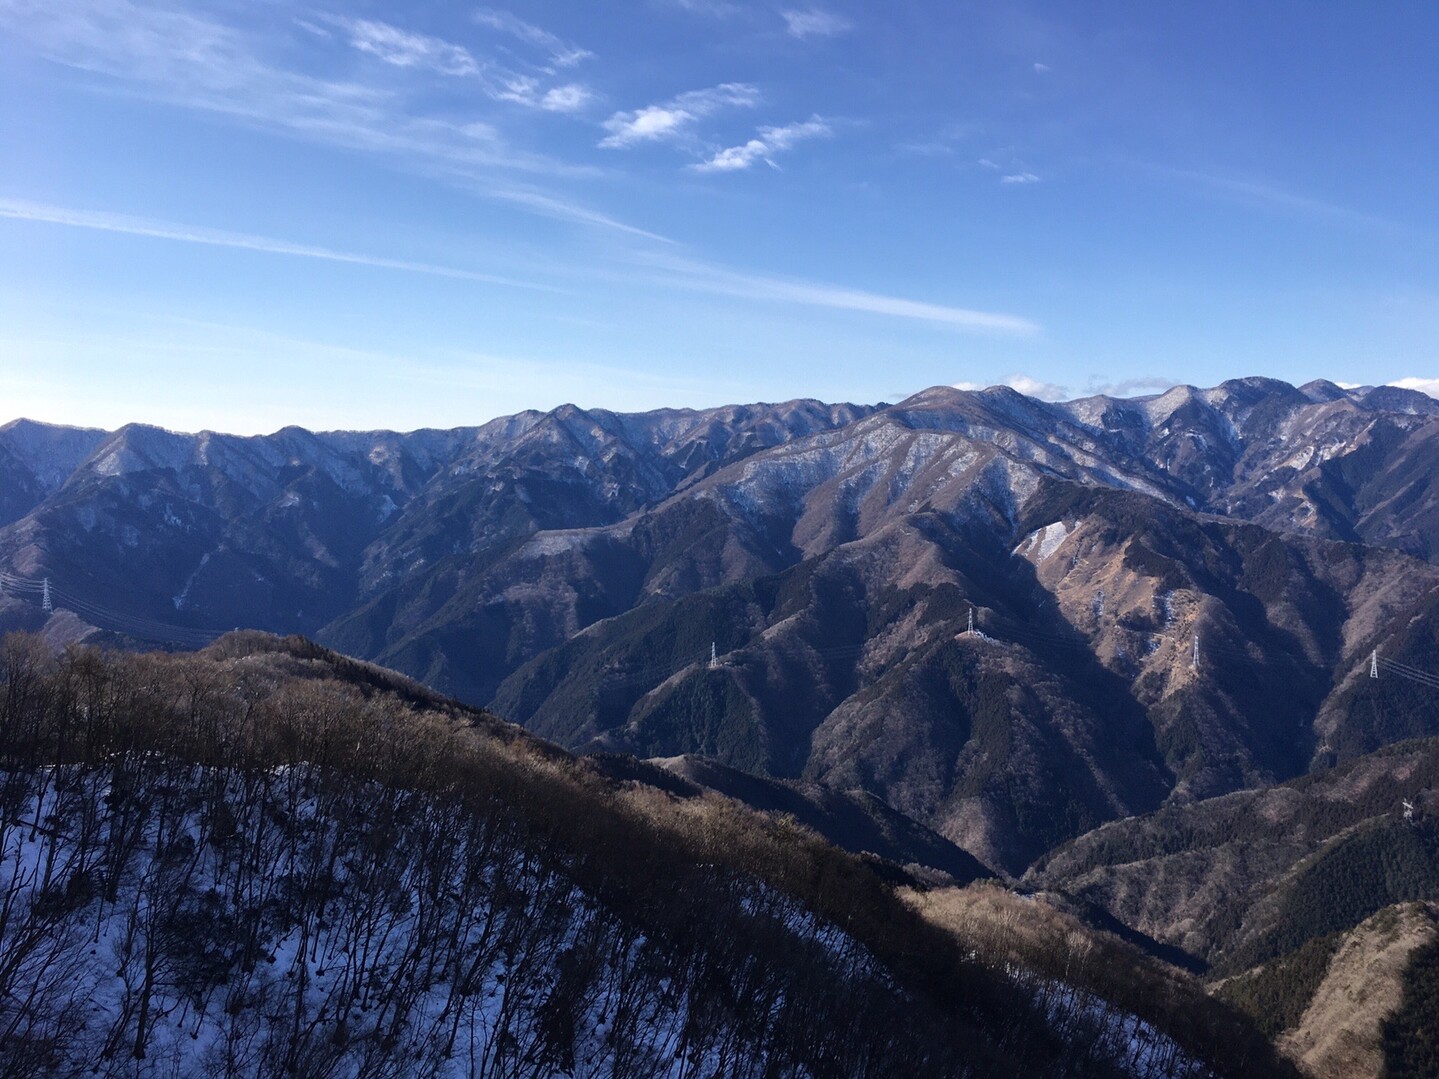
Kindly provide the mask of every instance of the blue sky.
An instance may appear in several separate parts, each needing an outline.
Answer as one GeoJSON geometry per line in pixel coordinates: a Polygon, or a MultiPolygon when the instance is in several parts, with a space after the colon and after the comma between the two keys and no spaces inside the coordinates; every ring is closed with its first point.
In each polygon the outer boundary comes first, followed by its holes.
{"type": "Polygon", "coordinates": [[[1439,5],[1356,3],[805,3],[800,0],[536,0],[522,5],[96,0],[0,0],[0,412],[60,422],[259,432],[294,423],[316,428],[452,426],[566,401],[622,409],[792,398],[892,400],[930,385],[1011,383],[1046,397],[1141,391],[1249,374],[1368,383],[1439,376],[1439,123],[1439,5]]]}

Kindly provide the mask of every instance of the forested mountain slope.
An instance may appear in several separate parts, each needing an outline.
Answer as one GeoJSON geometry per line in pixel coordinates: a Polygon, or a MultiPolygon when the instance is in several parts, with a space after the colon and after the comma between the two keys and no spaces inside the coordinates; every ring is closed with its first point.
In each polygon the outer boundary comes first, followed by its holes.
{"type": "MultiPolygon", "coordinates": [[[[1240,792],[1106,825],[1045,856],[1027,875],[1025,884],[1089,902],[1160,942],[1187,950],[1203,963],[1219,996],[1245,1009],[1308,1073],[1323,1079],[1428,1075],[1439,1052],[1432,1021],[1435,941],[1439,936],[1439,739],[1425,739],[1395,744],[1324,772],[1267,789],[1240,792]]],[[[1391,710],[1382,679],[1364,681],[1359,700],[1391,710]]]]}

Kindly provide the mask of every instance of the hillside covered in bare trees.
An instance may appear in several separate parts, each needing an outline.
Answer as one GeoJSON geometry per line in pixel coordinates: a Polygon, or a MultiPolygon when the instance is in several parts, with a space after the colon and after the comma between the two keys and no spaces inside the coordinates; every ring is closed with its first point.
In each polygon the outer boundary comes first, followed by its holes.
{"type": "Polygon", "coordinates": [[[713,793],[681,798],[632,780],[617,780],[493,717],[439,697],[407,679],[294,640],[238,633],[190,656],[52,652],[38,637],[10,636],[0,649],[0,1074],[649,1076],[1284,1075],[1264,1038],[1240,1016],[1111,941],[1104,963],[1085,963],[1095,941],[1016,946],[998,918],[977,914],[925,913],[926,888],[893,864],[843,853],[790,819],[763,815],[713,793]]]}

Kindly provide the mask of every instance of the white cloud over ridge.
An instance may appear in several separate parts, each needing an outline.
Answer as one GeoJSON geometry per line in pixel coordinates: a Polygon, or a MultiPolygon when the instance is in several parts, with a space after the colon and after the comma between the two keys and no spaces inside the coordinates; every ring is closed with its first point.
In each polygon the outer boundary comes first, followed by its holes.
{"type": "Polygon", "coordinates": [[[1083,392],[1087,396],[1133,397],[1165,392],[1178,384],[1175,379],[1158,376],[1139,376],[1101,384],[1092,379],[1083,392]]]}
{"type": "MultiPolygon", "coordinates": [[[[1144,396],[1165,391],[1177,384],[1173,379],[1155,376],[1142,376],[1106,383],[1091,379],[1083,388],[1043,380],[1021,373],[1014,373],[1004,378],[997,384],[1007,386],[1025,395],[1047,402],[1063,402],[1091,396],[1105,396],[1122,398],[1144,396]]],[[[975,391],[987,388],[986,384],[970,381],[963,381],[952,384],[957,389],[975,391]]]]}
{"type": "Polygon", "coordinates": [[[1408,376],[1386,383],[1390,386],[1418,391],[1439,399],[1439,378],[1431,378],[1408,376]]]}
{"type": "MultiPolygon", "coordinates": [[[[1021,373],[1017,373],[1005,377],[997,385],[1007,386],[1023,394],[1043,401],[1054,402],[1065,400],[1071,396],[1068,387],[1055,383],[1042,381],[1021,373]]],[[[972,392],[989,388],[986,384],[968,381],[961,381],[953,384],[954,388],[972,392]]]]}
{"type": "Polygon", "coordinates": [[[636,110],[615,112],[602,126],[610,133],[597,144],[602,148],[625,148],[645,142],[673,140],[685,136],[695,121],[726,108],[752,107],[758,104],[761,95],[753,84],[735,82],[683,93],[666,102],[647,106],[636,110]]]}
{"type": "Polygon", "coordinates": [[[1049,401],[1062,400],[1068,393],[1067,387],[1053,383],[1039,380],[1023,374],[1016,374],[1009,377],[1005,382],[1020,393],[1042,400],[1049,401]]]}

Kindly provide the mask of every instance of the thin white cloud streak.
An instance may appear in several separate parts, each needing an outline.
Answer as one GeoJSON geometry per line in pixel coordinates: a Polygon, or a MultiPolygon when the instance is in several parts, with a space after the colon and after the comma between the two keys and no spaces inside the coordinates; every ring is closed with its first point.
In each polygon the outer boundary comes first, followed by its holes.
{"type": "Polygon", "coordinates": [[[799,281],[737,271],[681,258],[654,255],[644,261],[662,273],[653,282],[673,287],[724,296],[872,314],[949,326],[968,331],[1023,337],[1034,336],[1041,332],[1039,325],[1031,320],[1006,313],[987,312],[909,299],[823,283],[799,281]]]}
{"type": "Polygon", "coordinates": [[[1298,193],[1275,185],[1247,179],[1183,169],[1142,161],[1130,161],[1131,165],[1151,174],[1181,181],[1187,184],[1210,189],[1250,205],[1391,234],[1401,232],[1401,227],[1397,222],[1298,193]]]}
{"type": "Polygon", "coordinates": [[[703,172],[729,172],[747,169],[762,160],[774,168],[779,168],[772,158],[775,154],[792,148],[797,142],[807,139],[828,137],[833,134],[830,125],[816,115],[809,120],[778,127],[764,127],[759,130],[757,138],[749,140],[744,144],[719,151],[707,160],[690,166],[693,170],[703,172]]]}
{"type": "Polygon", "coordinates": [[[84,229],[211,246],[290,256],[444,277],[536,291],[561,292],[555,287],[511,278],[427,263],[373,256],[296,243],[269,237],[192,226],[127,215],[73,209],[14,199],[0,199],[0,218],[73,227],[84,229]]]}
{"type": "Polygon", "coordinates": [[[853,28],[853,23],[841,16],[816,7],[804,10],[785,10],[780,13],[786,24],[786,29],[789,35],[799,39],[817,36],[833,36],[844,33],[853,28]]]}
{"type": "Polygon", "coordinates": [[[592,210],[541,191],[526,188],[486,186],[476,190],[486,197],[523,206],[543,216],[604,228],[672,246],[676,241],[662,235],[631,225],[598,211],[592,210]]]}
{"type": "Polygon", "coordinates": [[[757,87],[746,83],[725,83],[710,88],[683,93],[666,102],[646,106],[636,110],[615,112],[602,126],[610,133],[597,144],[606,149],[625,148],[644,142],[673,140],[685,136],[695,122],[725,108],[753,107],[759,103],[760,95],[757,87]]]}
{"type": "Polygon", "coordinates": [[[1010,185],[1026,185],[1036,183],[1040,181],[1040,177],[1032,172],[1019,172],[1021,173],[1006,174],[1000,178],[1000,183],[1010,185]]]}
{"type": "MultiPolygon", "coordinates": [[[[647,283],[729,297],[855,311],[954,326],[962,329],[1030,337],[1040,331],[1037,323],[1007,314],[970,310],[820,283],[795,281],[733,271],[688,259],[652,256],[645,263],[667,271],[647,283]]],[[[374,256],[297,243],[269,237],[204,228],[121,214],[80,210],[15,199],[0,199],[0,218],[327,261],[443,277],[541,292],[562,293],[567,291],[554,286],[434,264],[374,256]]],[[[599,276],[613,279],[613,275],[586,271],[581,276],[599,276]]]]}

